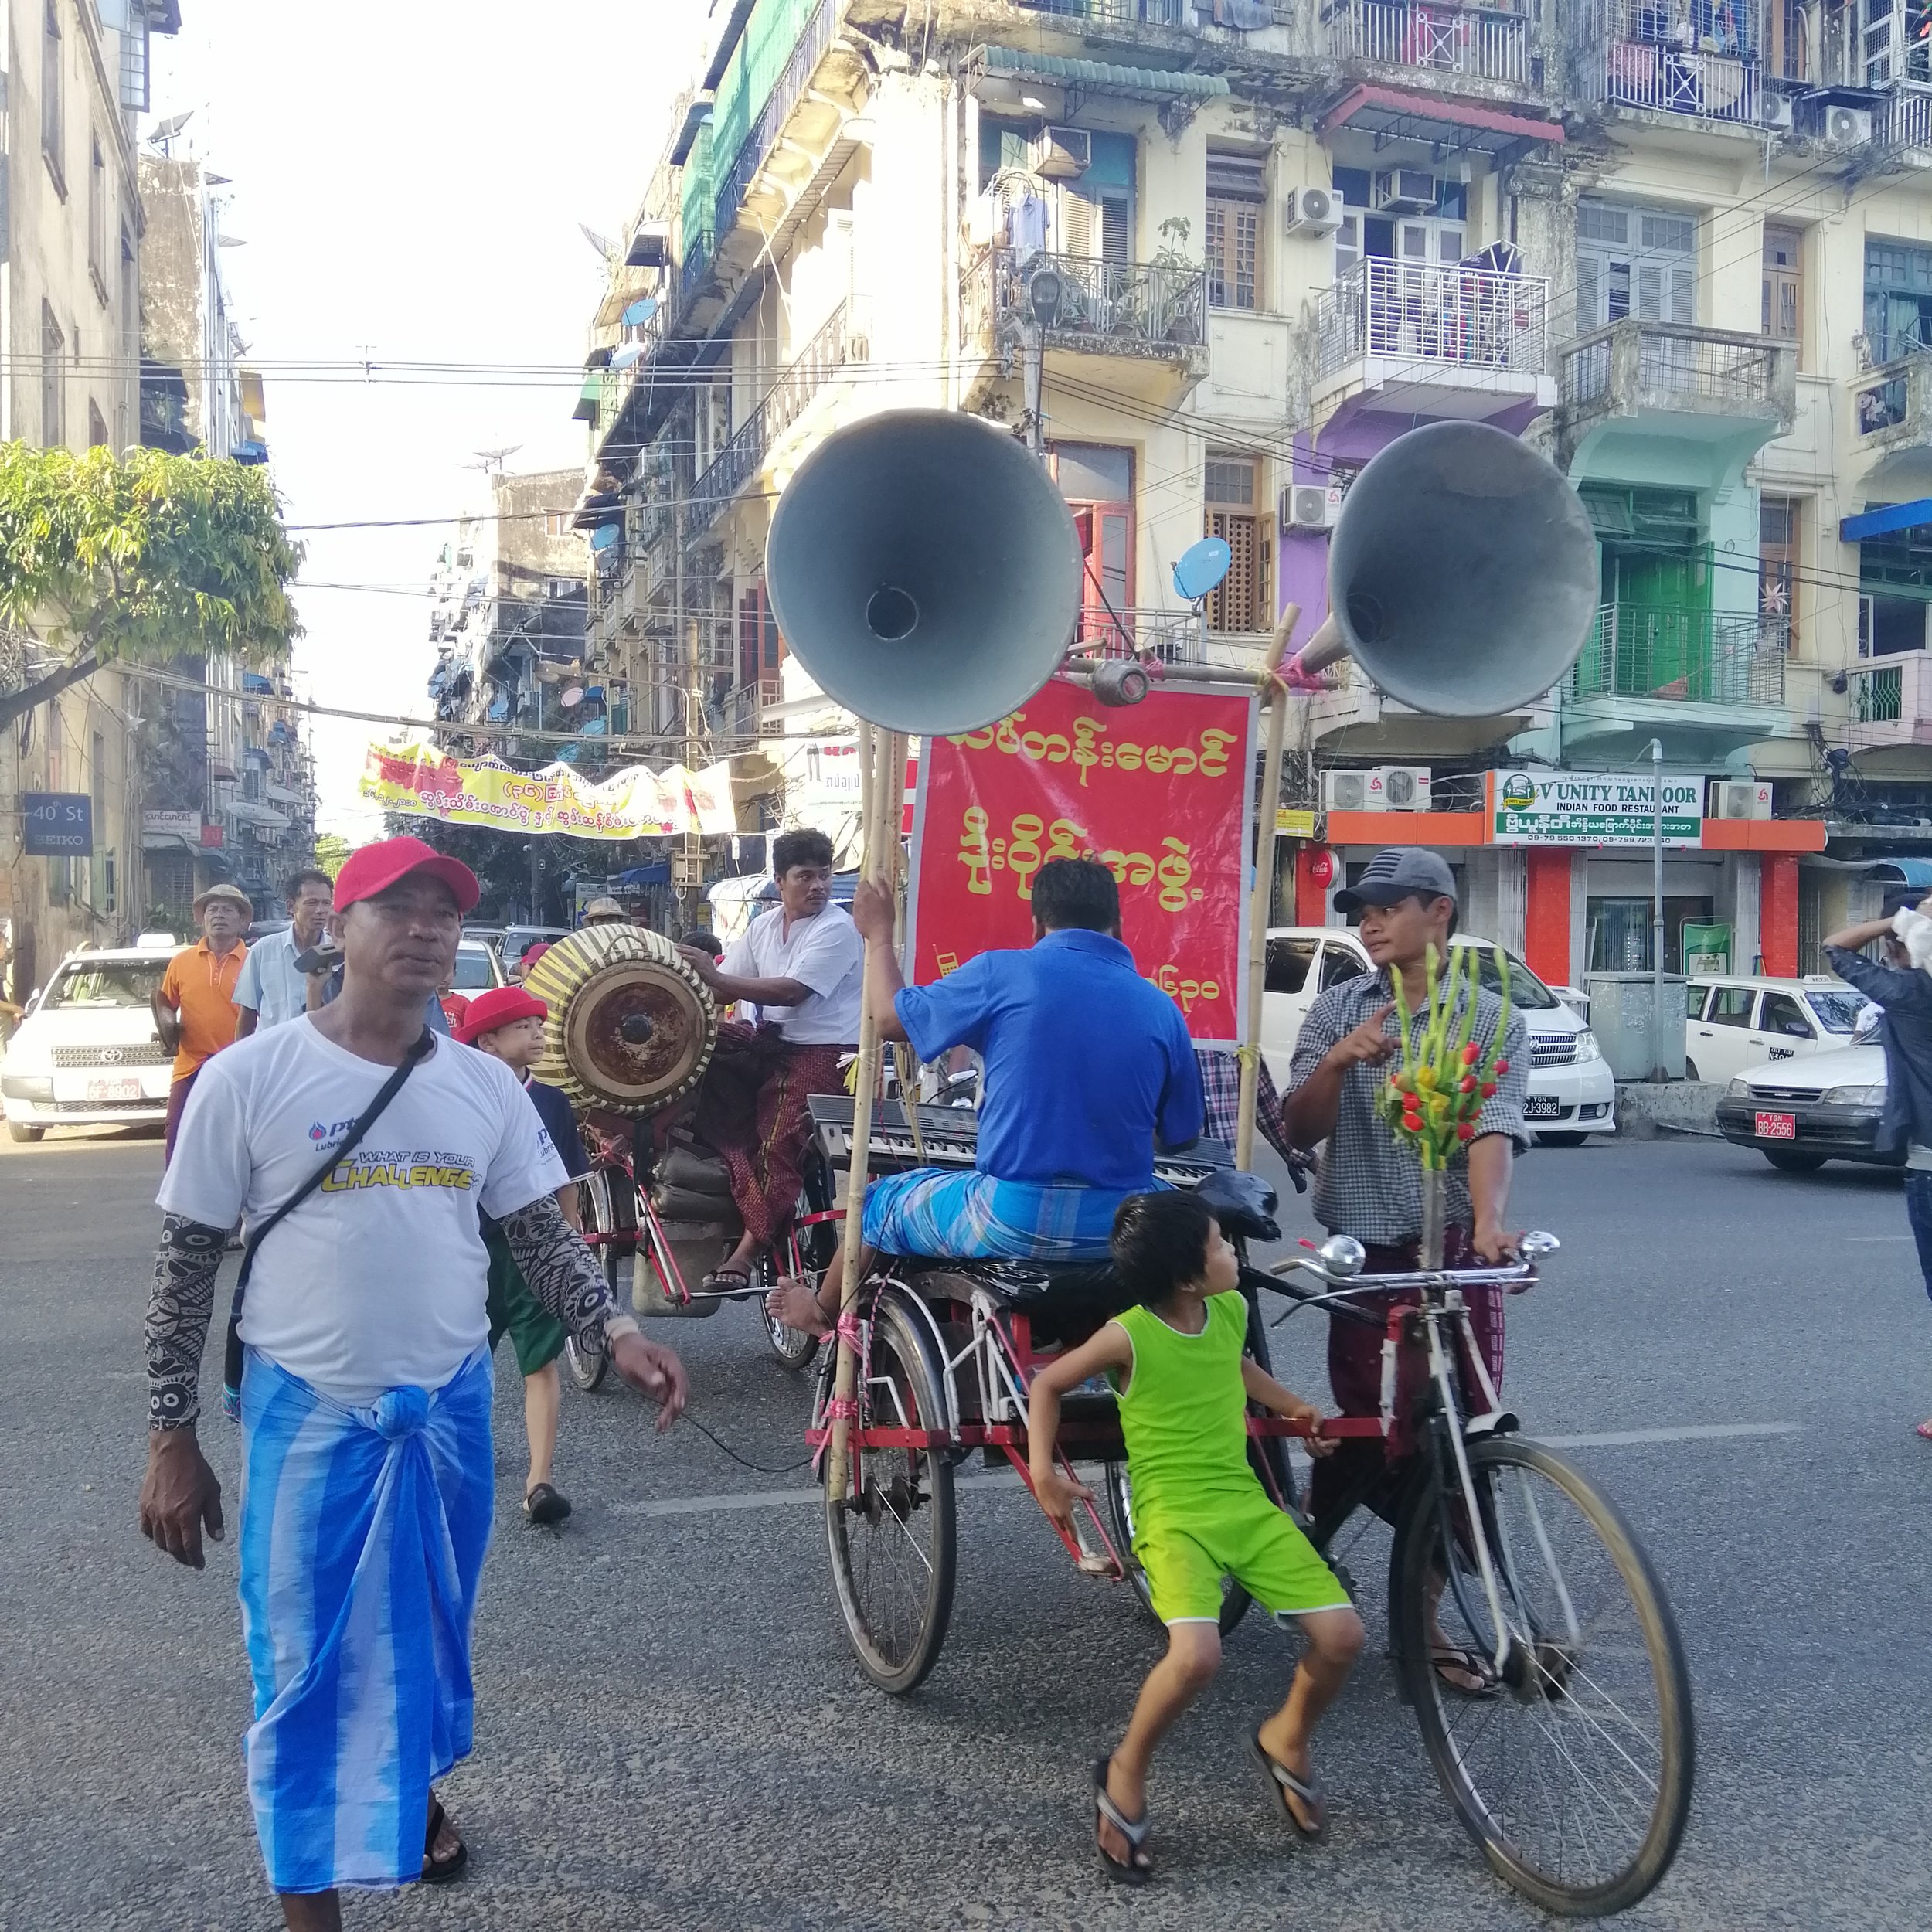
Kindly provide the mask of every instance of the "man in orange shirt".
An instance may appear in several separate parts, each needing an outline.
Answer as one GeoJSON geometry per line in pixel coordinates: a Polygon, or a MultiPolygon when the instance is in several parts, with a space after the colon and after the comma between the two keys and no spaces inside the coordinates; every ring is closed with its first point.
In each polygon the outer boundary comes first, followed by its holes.
{"type": "Polygon", "coordinates": [[[193,901],[193,912],[202,927],[202,940],[173,955],[152,1002],[157,1029],[163,1042],[176,1048],[165,1126],[164,1165],[171,1156],[182,1114],[199,1069],[213,1054],[234,1042],[239,1017],[233,998],[248,951],[242,937],[253,914],[253,903],[239,886],[224,883],[209,888],[193,901]]]}

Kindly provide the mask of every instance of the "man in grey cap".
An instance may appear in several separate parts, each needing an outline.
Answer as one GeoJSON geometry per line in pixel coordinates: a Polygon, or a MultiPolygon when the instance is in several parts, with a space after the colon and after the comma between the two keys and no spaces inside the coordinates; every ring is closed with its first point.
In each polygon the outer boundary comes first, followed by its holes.
{"type": "MultiPolygon", "coordinates": [[[[1353,886],[1335,895],[1339,910],[1360,914],[1359,936],[1376,970],[1328,988],[1311,1006],[1293,1053],[1283,1119],[1289,1140],[1302,1148],[1324,1143],[1313,1196],[1315,1214],[1331,1233],[1349,1233],[1365,1244],[1368,1273],[1400,1272],[1417,1267],[1421,1227],[1421,1163],[1411,1145],[1398,1141],[1378,1111],[1386,1064],[1400,1049],[1394,988],[1399,975],[1414,1039],[1425,1025],[1427,948],[1444,962],[1457,913],[1454,875],[1437,853],[1402,847],[1378,852],[1353,886]]],[[[1513,1253],[1513,1238],[1504,1228],[1514,1148],[1529,1145],[1523,1116],[1528,1060],[1524,1021],[1512,1012],[1501,1049],[1508,1066],[1446,1176],[1444,1264],[1452,1267],[1498,1263],[1513,1253]]],[[[1332,1315],[1328,1353],[1332,1393],[1342,1414],[1373,1417],[1381,1410],[1383,1329],[1332,1315]]],[[[1385,1454],[1380,1441],[1352,1441],[1316,1466],[1310,1505],[1317,1517],[1374,1475],[1385,1454]]],[[[1502,1380],[1502,1321],[1500,1293],[1493,1288],[1468,1291],[1473,1329],[1493,1381],[1502,1380]]],[[[1447,1685],[1471,1695],[1494,1689],[1487,1661],[1444,1643],[1437,1634],[1435,1665],[1447,1685]]],[[[1502,1015],[1499,997],[1485,988],[1477,992],[1471,1039],[1486,1064],[1502,1015]]],[[[1394,1485],[1384,1483],[1362,1499],[1384,1515],[1393,1507],[1394,1485]]]]}

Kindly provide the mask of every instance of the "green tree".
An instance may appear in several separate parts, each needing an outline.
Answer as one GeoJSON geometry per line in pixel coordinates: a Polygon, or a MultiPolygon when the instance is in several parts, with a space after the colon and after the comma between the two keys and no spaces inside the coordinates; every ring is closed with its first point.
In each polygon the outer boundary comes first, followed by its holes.
{"type": "Polygon", "coordinates": [[[325,832],[317,835],[315,842],[315,862],[318,868],[327,872],[332,880],[337,876],[353,849],[347,840],[336,834],[325,832]]]}
{"type": "Polygon", "coordinates": [[[0,729],[114,659],[157,665],[183,655],[219,651],[257,668],[283,660],[301,631],[287,590],[302,562],[303,548],[288,537],[266,475],[253,467],[138,449],[118,459],[104,447],[81,454],[17,443],[0,444],[0,625],[32,634],[54,659],[31,665],[22,688],[0,695],[0,729]]]}

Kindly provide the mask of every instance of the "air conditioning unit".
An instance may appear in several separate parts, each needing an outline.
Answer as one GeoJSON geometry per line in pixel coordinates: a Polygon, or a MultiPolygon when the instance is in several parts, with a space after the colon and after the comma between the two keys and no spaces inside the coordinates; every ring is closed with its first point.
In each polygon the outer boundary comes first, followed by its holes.
{"type": "Polygon", "coordinates": [[[1283,532],[1305,529],[1323,530],[1332,529],[1340,517],[1343,492],[1336,485],[1298,484],[1284,487],[1281,492],[1278,506],[1279,525],[1283,532]]]}
{"type": "Polygon", "coordinates": [[[1873,117],[1869,110],[1833,105],[1827,108],[1824,118],[1823,138],[1828,146],[1846,148],[1869,145],[1872,139],[1873,117]]]}
{"type": "Polygon", "coordinates": [[[1377,173],[1372,177],[1372,204],[1376,212],[1420,214],[1431,212],[1437,204],[1438,190],[1436,178],[1427,171],[1410,168],[1400,168],[1377,173]]]}
{"type": "Polygon", "coordinates": [[[1384,767],[1363,770],[1335,770],[1323,774],[1323,804],[1330,811],[1423,811],[1429,809],[1431,772],[1429,767],[1384,767]]]}
{"type": "Polygon", "coordinates": [[[1372,798],[1379,790],[1379,805],[1372,803],[1370,808],[1407,811],[1427,811],[1430,808],[1431,774],[1430,767],[1377,767],[1370,773],[1372,798]]]}
{"type": "Polygon", "coordinates": [[[1772,815],[1772,785],[1767,781],[1713,780],[1709,787],[1709,817],[1717,819],[1732,820],[1770,819],[1772,815]]]}
{"type": "Polygon", "coordinates": [[[1760,97],[1759,105],[1759,124],[1767,129],[1789,131],[1794,126],[1794,103],[1791,96],[1774,92],[1765,92],[1760,97]]]}
{"type": "Polygon", "coordinates": [[[1325,811],[1357,812],[1380,808],[1369,803],[1369,784],[1372,774],[1364,770],[1331,770],[1322,774],[1322,803],[1325,811]]]}
{"type": "Polygon", "coordinates": [[[1345,210],[1345,197],[1332,189],[1308,187],[1293,190],[1284,199],[1284,232],[1290,234],[1303,233],[1319,236],[1333,233],[1339,228],[1345,210]]]}
{"type": "Polygon", "coordinates": [[[1091,162],[1091,138],[1089,130],[1049,125],[1043,128],[1032,144],[1032,170],[1039,175],[1056,179],[1070,179],[1086,173],[1091,162]]]}

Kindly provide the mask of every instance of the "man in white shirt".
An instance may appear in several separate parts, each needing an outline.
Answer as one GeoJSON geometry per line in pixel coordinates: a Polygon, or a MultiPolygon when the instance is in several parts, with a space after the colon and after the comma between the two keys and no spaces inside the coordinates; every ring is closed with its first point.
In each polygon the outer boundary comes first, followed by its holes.
{"type": "Polygon", "coordinates": [[[291,913],[289,927],[267,936],[250,948],[233,995],[238,1016],[236,1039],[247,1039],[257,1032],[298,1018],[308,1009],[309,977],[298,970],[294,961],[301,954],[321,944],[333,898],[333,881],[319,869],[307,868],[295,872],[284,888],[291,913]]]}
{"type": "Polygon", "coordinates": [[[220,1489],[196,1440],[199,1366],[226,1230],[243,1213],[259,1234],[240,1315],[242,1497],[239,1580],[256,1715],[246,1739],[248,1786],[269,1879],[295,1932],[336,1932],[338,1889],[454,1877],[467,1855],[432,1787],[471,1746],[471,1624],[494,1505],[486,1257],[477,1210],[494,1217],[536,1298],[654,1401],[667,1427],[685,1399],[682,1365],[613,1308],[601,1268],[557,1207],[565,1172],[533,1107],[508,1066],[425,1029],[424,1003],[448,973],[477,883],[462,864],[406,837],[362,848],[341,870],[335,896],[346,968],[341,995],[326,1008],[240,1043],[210,1063],[189,1102],[159,1201],[166,1212],[147,1325],[151,1434],[140,1511],[142,1532],[182,1563],[202,1567],[202,1534],[223,1536],[220,1489]],[[401,1069],[388,1104],[349,1145],[351,1132],[401,1069]]]}
{"type": "Polygon", "coordinates": [[[802,1186],[802,1162],[812,1132],[808,1096],[843,1092],[842,1063],[856,1051],[865,945],[845,909],[831,903],[833,849],[825,834],[808,829],[779,835],[772,849],[781,903],[759,916],[717,962],[700,947],[682,946],[682,954],[719,998],[750,1009],[749,1022],[726,1022],[699,1094],[696,1130],[724,1159],[744,1229],[733,1250],[703,1284],[712,1294],[747,1290],[757,1257],[789,1228],[802,1186]]]}

